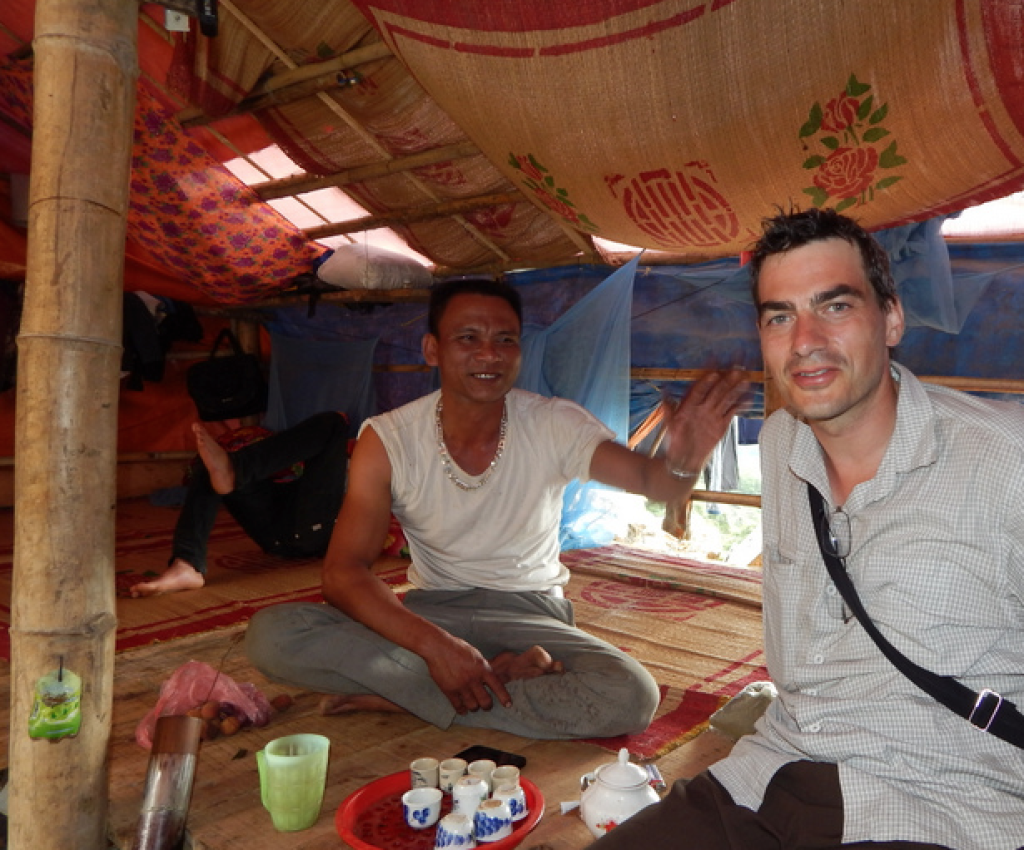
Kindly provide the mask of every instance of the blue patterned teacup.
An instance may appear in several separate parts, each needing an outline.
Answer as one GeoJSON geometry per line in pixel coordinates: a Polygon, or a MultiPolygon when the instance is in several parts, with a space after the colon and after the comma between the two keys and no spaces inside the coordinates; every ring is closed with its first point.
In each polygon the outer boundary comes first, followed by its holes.
{"type": "Polygon", "coordinates": [[[528,814],[526,799],[524,791],[519,784],[503,784],[495,788],[493,795],[494,799],[503,799],[508,803],[513,824],[525,818],[528,814]]]}
{"type": "Polygon", "coordinates": [[[509,805],[505,800],[492,798],[481,802],[474,816],[474,827],[476,839],[479,843],[492,842],[507,838],[512,832],[512,820],[509,805]]]}
{"type": "Polygon", "coordinates": [[[442,793],[439,788],[425,787],[419,787],[403,793],[402,799],[404,819],[409,826],[415,829],[423,829],[434,825],[439,820],[441,805],[442,793]]]}
{"type": "Polygon", "coordinates": [[[476,843],[472,818],[460,813],[453,812],[441,819],[438,825],[435,837],[435,850],[469,850],[476,847],[476,843]]]}

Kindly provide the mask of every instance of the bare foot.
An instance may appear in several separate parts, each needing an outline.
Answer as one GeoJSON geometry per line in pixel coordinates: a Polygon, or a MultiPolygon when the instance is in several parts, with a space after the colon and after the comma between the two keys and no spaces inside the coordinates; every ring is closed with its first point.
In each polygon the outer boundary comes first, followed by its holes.
{"type": "Polygon", "coordinates": [[[208,472],[212,488],[217,493],[223,495],[229,494],[234,490],[235,482],[235,473],[229,455],[199,422],[193,424],[192,429],[196,438],[197,450],[208,472]]]}
{"type": "Polygon", "coordinates": [[[564,665],[559,661],[554,661],[546,650],[539,646],[535,646],[518,655],[511,651],[503,652],[490,661],[492,668],[503,684],[520,679],[530,679],[549,674],[560,674],[564,672],[564,665]]]}
{"type": "Polygon", "coordinates": [[[342,694],[326,695],[321,700],[319,705],[320,715],[327,716],[345,714],[360,711],[375,711],[393,713],[408,713],[406,710],[380,696],[373,694],[360,694],[354,695],[342,694]]]}
{"type": "Polygon", "coordinates": [[[175,559],[161,576],[151,581],[138,583],[132,586],[129,591],[131,597],[136,598],[152,596],[172,592],[202,588],[205,583],[204,576],[190,564],[180,559],[175,559]]]}

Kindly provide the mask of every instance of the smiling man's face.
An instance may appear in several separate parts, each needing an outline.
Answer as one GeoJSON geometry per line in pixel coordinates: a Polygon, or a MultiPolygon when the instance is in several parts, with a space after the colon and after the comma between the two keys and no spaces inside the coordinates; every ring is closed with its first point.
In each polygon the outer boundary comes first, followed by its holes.
{"type": "Polygon", "coordinates": [[[452,297],[439,321],[437,336],[427,333],[423,343],[423,352],[427,363],[438,368],[445,398],[456,396],[467,400],[485,403],[501,400],[513,386],[518,375],[521,359],[519,320],[511,305],[501,297],[467,293],[452,297]]]}
{"type": "Polygon", "coordinates": [[[887,311],[882,308],[867,277],[858,249],[841,238],[813,242],[766,259],[761,269],[758,290],[759,330],[765,367],[781,395],[788,410],[795,415],[837,431],[872,415],[888,378],[889,348],[898,344],[904,329],[903,313],[898,301],[887,311]]]}

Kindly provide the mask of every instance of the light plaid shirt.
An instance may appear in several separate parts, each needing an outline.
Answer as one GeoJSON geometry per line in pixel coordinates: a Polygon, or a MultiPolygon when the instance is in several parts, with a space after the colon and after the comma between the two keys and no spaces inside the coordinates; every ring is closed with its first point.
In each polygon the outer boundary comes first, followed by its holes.
{"type": "MultiPolygon", "coordinates": [[[[770,418],[762,432],[765,652],[779,696],[759,723],[757,733],[740,740],[729,757],[711,768],[739,804],[757,810],[770,777],[784,764],[797,758],[838,763],[844,801],[844,842],[898,840],[933,843],[960,850],[1016,850],[1024,844],[1024,751],[977,729],[915,687],[881,653],[854,617],[845,622],[843,603],[824,566],[812,524],[806,487],[808,481],[829,500],[830,491],[821,450],[809,427],[781,411],[770,418]]],[[[846,566],[868,613],[886,637],[906,656],[936,673],[955,676],[972,689],[991,688],[1024,708],[1024,406],[980,400],[948,389],[924,386],[906,368],[893,364],[900,386],[896,428],[876,477],[857,486],[842,509],[851,516],[852,544],[846,566]]]]}

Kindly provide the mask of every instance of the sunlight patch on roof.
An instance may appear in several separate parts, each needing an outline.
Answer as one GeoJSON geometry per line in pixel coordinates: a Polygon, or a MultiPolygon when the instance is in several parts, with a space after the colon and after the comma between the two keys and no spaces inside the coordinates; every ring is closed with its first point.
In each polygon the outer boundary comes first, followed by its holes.
{"type": "Polygon", "coordinates": [[[302,169],[276,144],[262,150],[249,155],[249,159],[257,166],[263,170],[270,179],[280,179],[303,173],[302,169]]]}
{"type": "MultiPolygon", "coordinates": [[[[271,200],[266,202],[292,224],[300,229],[307,229],[330,224],[344,223],[368,217],[370,213],[337,187],[329,187],[294,196],[271,200]]],[[[249,187],[270,180],[304,174],[303,170],[276,144],[255,153],[226,162],[224,166],[249,187]]],[[[318,244],[332,248],[351,243],[367,244],[407,256],[430,268],[433,264],[428,259],[415,251],[391,228],[381,227],[373,229],[317,239],[318,244]]]]}
{"type": "Polygon", "coordinates": [[[1011,241],[1024,240],[1024,191],[964,210],[957,217],[948,219],[943,223],[942,232],[946,238],[959,241],[1011,241]]]}

